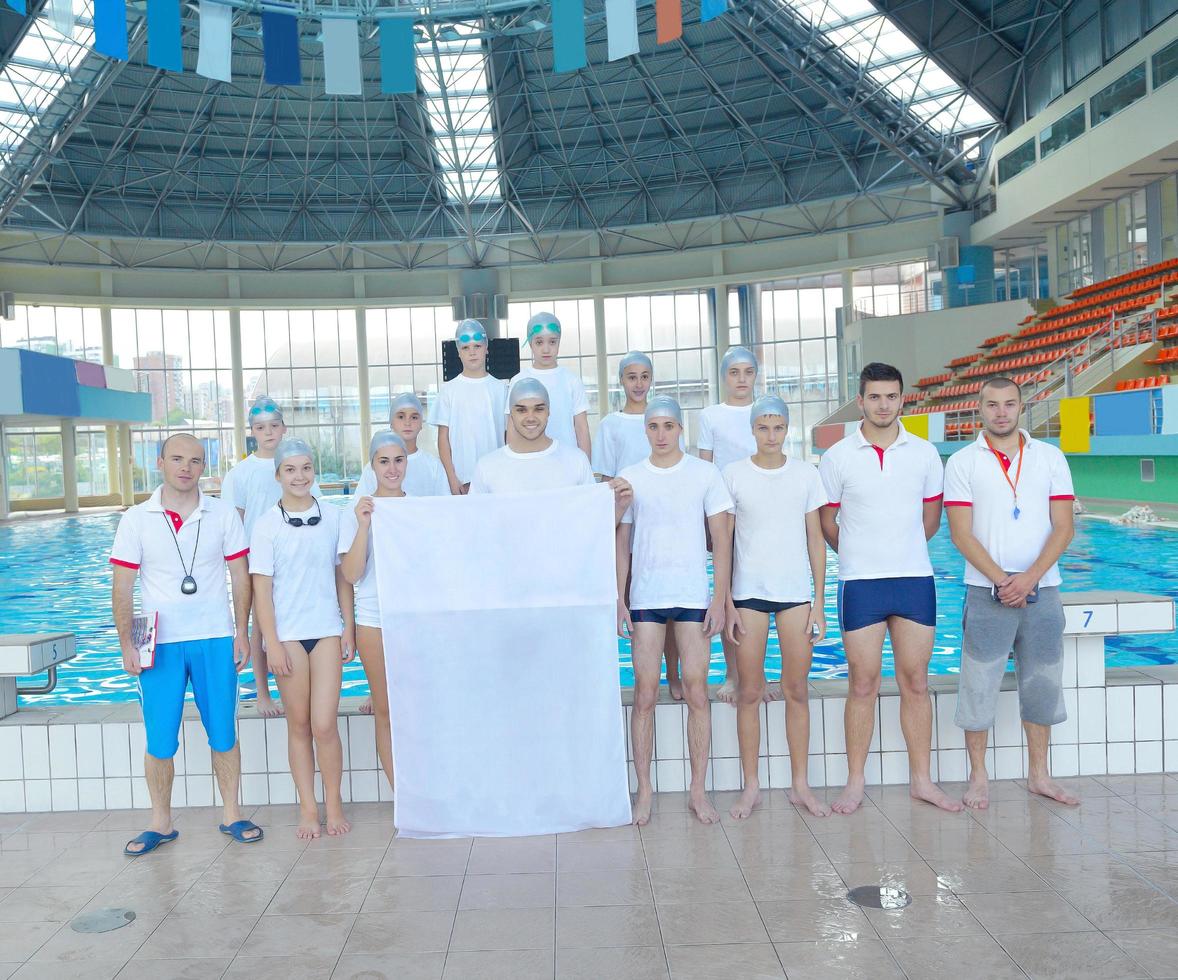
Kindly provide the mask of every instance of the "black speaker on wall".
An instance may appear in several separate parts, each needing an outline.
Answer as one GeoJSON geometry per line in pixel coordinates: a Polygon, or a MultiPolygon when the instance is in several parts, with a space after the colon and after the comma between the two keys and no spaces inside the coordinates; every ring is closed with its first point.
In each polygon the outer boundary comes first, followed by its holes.
{"type": "MultiPolygon", "coordinates": [[[[492,376],[504,380],[509,380],[520,372],[520,346],[518,338],[496,338],[489,340],[488,361],[487,369],[492,376]]],[[[462,365],[459,357],[456,343],[450,339],[442,343],[443,380],[448,381],[462,373],[462,365]]]]}

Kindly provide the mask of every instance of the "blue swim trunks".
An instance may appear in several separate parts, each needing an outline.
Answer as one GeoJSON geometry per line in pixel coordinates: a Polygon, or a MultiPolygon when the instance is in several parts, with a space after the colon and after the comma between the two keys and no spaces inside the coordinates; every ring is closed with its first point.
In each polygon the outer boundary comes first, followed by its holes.
{"type": "Polygon", "coordinates": [[[886,621],[893,616],[910,620],[919,624],[932,627],[936,626],[936,592],[933,576],[919,576],[848,580],[840,581],[838,588],[838,609],[840,630],[845,633],[886,621]]]}
{"type": "Polygon", "coordinates": [[[147,753],[158,759],[170,759],[177,753],[186,691],[190,680],[195,700],[212,751],[229,752],[236,743],[236,716],[238,700],[238,676],[233,657],[233,637],[216,638],[159,644],[156,649],[154,665],[139,674],[139,688],[146,734],[147,753]]]}
{"type": "Polygon", "coordinates": [[[679,607],[670,607],[657,609],[637,609],[631,610],[631,619],[633,623],[646,622],[664,625],[671,621],[678,622],[684,622],[703,623],[707,610],[703,609],[679,607]]]}

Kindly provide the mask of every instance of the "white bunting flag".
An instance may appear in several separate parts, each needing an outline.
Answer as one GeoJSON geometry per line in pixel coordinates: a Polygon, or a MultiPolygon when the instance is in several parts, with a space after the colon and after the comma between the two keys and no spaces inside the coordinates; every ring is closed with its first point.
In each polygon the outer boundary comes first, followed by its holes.
{"type": "Polygon", "coordinates": [[[231,52],[233,7],[209,0],[201,0],[199,7],[199,40],[197,73],[203,77],[228,82],[232,81],[231,68],[231,52]]]}
{"type": "Polygon", "coordinates": [[[362,95],[362,84],[358,24],[354,19],[332,18],[322,21],[325,88],[328,95],[362,95]]]}
{"type": "Polygon", "coordinates": [[[49,17],[52,27],[59,33],[68,38],[74,38],[75,21],[73,7],[73,0],[49,0],[49,17]]]}
{"type": "Polygon", "coordinates": [[[637,54],[639,47],[636,0],[606,0],[605,7],[606,12],[608,60],[612,61],[637,54]]]}

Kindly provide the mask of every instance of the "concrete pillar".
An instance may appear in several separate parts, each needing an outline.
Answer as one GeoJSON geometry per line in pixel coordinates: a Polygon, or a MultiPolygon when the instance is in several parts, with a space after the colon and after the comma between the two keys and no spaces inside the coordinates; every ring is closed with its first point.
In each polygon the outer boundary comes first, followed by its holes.
{"type": "Polygon", "coordinates": [[[608,365],[604,296],[596,295],[593,299],[593,314],[594,318],[598,395],[598,408],[599,418],[602,418],[612,410],[609,399],[611,373],[608,365]]]}
{"type": "Polygon", "coordinates": [[[134,504],[133,464],[131,430],[130,424],[120,424],[118,428],[119,468],[120,477],[119,481],[121,504],[128,507],[134,504]]]}
{"type": "Polygon", "coordinates": [[[67,513],[77,513],[79,508],[77,465],[77,454],[76,425],[74,420],[63,418],[60,423],[62,447],[63,475],[64,508],[67,513]]]}
{"type": "Polygon", "coordinates": [[[9,495],[7,477],[7,461],[9,457],[7,450],[6,436],[3,419],[0,419],[0,520],[6,519],[10,516],[9,503],[9,495]]]}
{"type": "MultiPolygon", "coordinates": [[[[105,429],[107,480],[109,494],[117,495],[119,483],[117,427],[113,425],[107,425],[105,429]]],[[[113,327],[110,306],[104,306],[100,308],[102,359],[104,365],[115,366],[113,347],[113,327]]]]}
{"type": "Polygon", "coordinates": [[[709,401],[716,401],[719,396],[719,362],[730,345],[729,340],[730,326],[728,296],[728,286],[724,284],[713,286],[711,307],[713,314],[713,336],[714,358],[712,365],[712,375],[716,389],[711,394],[709,401]]]}
{"type": "Polygon", "coordinates": [[[244,376],[241,349],[241,329],[240,308],[230,308],[230,347],[235,453],[234,462],[246,456],[246,438],[247,432],[244,387],[244,376]]]}
{"type": "Polygon", "coordinates": [[[366,309],[360,308],[355,311],[356,323],[356,332],[360,434],[360,455],[363,460],[372,433],[371,400],[366,321],[366,309]]]}

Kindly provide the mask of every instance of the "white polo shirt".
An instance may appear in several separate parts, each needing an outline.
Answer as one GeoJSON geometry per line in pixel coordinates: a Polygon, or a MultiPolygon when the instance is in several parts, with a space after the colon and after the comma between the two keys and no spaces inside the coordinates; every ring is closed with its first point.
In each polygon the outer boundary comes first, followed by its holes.
{"type": "Polygon", "coordinates": [[[458,479],[462,484],[472,481],[475,466],[481,457],[504,445],[504,423],[507,389],[505,382],[488,374],[482,378],[471,378],[459,375],[444,383],[437,400],[431,407],[429,421],[431,425],[447,427],[453,465],[458,479]]]}
{"type": "Polygon", "coordinates": [[[242,523],[235,509],[219,499],[200,494],[197,508],[184,520],[163,508],[160,486],[149,499],[128,509],[119,521],[109,562],[138,571],[141,612],[158,612],[159,623],[157,639],[160,644],[234,636],[234,626],[226,581],[226,563],[247,555],[249,551],[242,523]],[[188,596],[180,591],[187,568],[197,583],[197,592],[188,596]]]}
{"type": "Polygon", "coordinates": [[[771,602],[811,602],[813,577],[809,562],[806,516],[826,503],[826,494],[816,466],[791,457],[778,469],[764,469],[748,458],[731,464],[722,472],[735,506],[735,540],[732,596],[734,600],[759,599],[771,602]]]}
{"type": "MultiPolygon", "coordinates": [[[[549,436],[574,450],[578,449],[573,421],[576,416],[587,412],[589,408],[587,393],[581,378],[565,367],[560,365],[550,369],[538,369],[529,364],[522,366],[518,374],[511,379],[507,389],[508,393],[517,381],[523,378],[533,378],[543,383],[549,395],[549,418],[546,431],[549,436]]],[[[510,414],[510,406],[505,403],[504,414],[510,414]]]]}
{"type": "Polygon", "coordinates": [[[878,449],[862,435],[862,424],[850,435],[839,441],[822,455],[819,466],[829,505],[839,507],[839,579],[848,580],[932,576],[923,521],[923,505],[942,497],[944,474],[939,454],[930,442],[907,432],[900,421],[898,438],[884,450],[878,449]]]}
{"type": "Polygon", "coordinates": [[[710,600],[705,529],[705,518],[731,510],[733,503],[721,473],[713,464],[685,453],[673,467],[656,467],[647,459],[623,470],[619,475],[633,486],[633,502],[622,518],[622,523],[633,523],[630,598],[630,609],[692,608],[707,609],[710,600]]]}
{"type": "MultiPolygon", "coordinates": [[[[972,529],[975,536],[995,562],[1008,573],[1026,571],[1040,555],[1051,532],[1050,501],[1070,501],[1075,499],[1070,469],[1063,453],[1055,446],[1032,438],[1026,430],[1020,430],[1023,440],[1021,452],[1009,457],[991,450],[983,432],[976,441],[953,454],[945,466],[945,507],[972,507],[972,529]],[[1011,485],[1017,477],[1018,519],[1013,516],[1015,504],[1011,485]]],[[[989,588],[993,583],[967,561],[964,577],[965,584],[989,588]]],[[[1041,586],[1052,587],[1062,584],[1058,566],[1053,564],[1040,581],[1041,586]]]]}
{"type": "Polygon", "coordinates": [[[712,462],[723,472],[729,464],[749,457],[757,451],[751,425],[751,405],[733,406],[722,402],[705,408],[699,414],[698,450],[712,451],[712,462]]]}
{"type": "Polygon", "coordinates": [[[507,445],[481,458],[476,466],[469,493],[521,493],[563,488],[580,485],[593,485],[595,481],[588,457],[574,445],[570,447],[554,439],[546,449],[531,453],[517,453],[507,445]]]}
{"type": "MultiPolygon", "coordinates": [[[[427,496],[450,496],[449,483],[441,462],[433,455],[420,449],[407,457],[406,473],[401,487],[407,495],[416,497],[427,496]]],[[[356,496],[373,495],[377,488],[377,479],[370,463],[364,466],[355,491],[356,496]]]]}
{"type": "MultiPolygon", "coordinates": [[[[261,514],[273,507],[281,498],[281,484],[276,480],[274,458],[264,459],[252,453],[232,467],[222,480],[220,498],[242,511],[247,541],[251,535],[255,522],[261,514]]],[[[317,497],[323,495],[316,480],[312,487],[312,494],[317,497]]]]}

